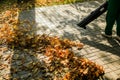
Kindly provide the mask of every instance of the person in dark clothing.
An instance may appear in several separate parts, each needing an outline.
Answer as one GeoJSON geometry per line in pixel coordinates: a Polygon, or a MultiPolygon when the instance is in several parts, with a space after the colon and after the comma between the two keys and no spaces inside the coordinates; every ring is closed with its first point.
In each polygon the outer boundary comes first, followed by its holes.
{"type": "Polygon", "coordinates": [[[116,29],[116,33],[117,35],[116,37],[119,41],[120,39],[120,4],[119,6],[120,0],[108,0],[108,8],[106,9],[108,9],[106,17],[106,22],[105,33],[104,31],[103,36],[108,37],[112,37],[112,31],[114,23],[116,22],[116,26],[117,24],[116,29]]]}

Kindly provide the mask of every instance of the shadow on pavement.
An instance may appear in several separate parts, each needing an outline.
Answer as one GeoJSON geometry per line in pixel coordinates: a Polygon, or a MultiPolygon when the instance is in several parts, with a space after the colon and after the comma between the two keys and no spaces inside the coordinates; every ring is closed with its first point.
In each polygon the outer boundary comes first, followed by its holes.
{"type": "MultiPolygon", "coordinates": [[[[18,48],[14,48],[13,54],[11,62],[11,67],[10,71],[11,75],[11,80],[36,80],[40,79],[41,76],[46,76],[41,74],[46,72],[43,70],[46,68],[42,67],[41,63],[40,62],[37,58],[36,54],[31,47],[30,49],[28,44],[28,47],[22,48],[24,47],[18,46],[16,47],[18,48]]],[[[20,22],[24,22],[26,23],[19,26],[20,27],[25,28],[31,26],[32,26],[33,29],[37,28],[36,27],[34,23],[35,21],[35,0],[29,0],[31,1],[27,0],[19,0],[17,1],[18,5],[18,7],[20,10],[22,5],[27,5],[29,3],[32,5],[29,5],[33,7],[30,9],[21,11],[19,14],[18,20],[20,20],[20,22]]],[[[22,34],[25,35],[27,34],[22,34]]]]}

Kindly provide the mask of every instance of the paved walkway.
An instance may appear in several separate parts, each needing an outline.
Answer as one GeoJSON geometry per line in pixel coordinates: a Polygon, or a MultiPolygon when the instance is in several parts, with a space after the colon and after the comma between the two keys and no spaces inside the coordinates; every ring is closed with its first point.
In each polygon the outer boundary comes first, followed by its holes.
{"type": "MultiPolygon", "coordinates": [[[[89,14],[92,11],[98,7],[101,3],[100,3],[96,1],[94,2],[89,2],[73,4],[66,5],[62,5],[46,7],[36,8],[32,10],[23,12],[24,14],[21,13],[20,18],[23,19],[27,19],[35,21],[36,24],[34,25],[37,30],[37,34],[48,33],[46,34],[55,35],[65,38],[68,38],[72,40],[78,40],[85,44],[84,48],[83,49],[79,51],[75,51],[77,55],[81,55],[103,66],[104,66],[106,74],[105,73],[105,78],[109,80],[116,80],[116,78],[120,77],[120,44],[117,40],[113,39],[107,39],[101,36],[100,32],[104,31],[105,23],[105,14],[104,14],[94,21],[88,25],[87,29],[85,30],[77,26],[76,24],[80,22],[82,18],[83,18],[89,14]]],[[[115,28],[114,31],[115,33],[115,28]]]]}

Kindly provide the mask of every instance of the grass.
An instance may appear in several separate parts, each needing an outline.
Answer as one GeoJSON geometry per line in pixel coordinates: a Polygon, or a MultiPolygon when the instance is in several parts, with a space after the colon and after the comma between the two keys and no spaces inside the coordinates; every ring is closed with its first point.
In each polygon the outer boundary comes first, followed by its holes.
{"type": "Polygon", "coordinates": [[[64,4],[73,3],[87,1],[85,0],[36,0],[36,4],[43,6],[46,5],[55,5],[64,4]]]}

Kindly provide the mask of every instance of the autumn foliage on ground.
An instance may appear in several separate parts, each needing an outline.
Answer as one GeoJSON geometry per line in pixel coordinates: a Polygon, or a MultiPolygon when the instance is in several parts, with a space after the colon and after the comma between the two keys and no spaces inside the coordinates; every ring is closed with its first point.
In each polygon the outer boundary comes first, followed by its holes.
{"type": "MultiPolygon", "coordinates": [[[[3,12],[2,13],[0,17],[0,44],[3,45],[8,45],[8,47],[13,49],[21,48],[21,50],[23,50],[30,51],[31,49],[36,52],[40,52],[40,53],[45,55],[48,59],[45,63],[47,67],[49,72],[51,72],[51,74],[54,74],[53,80],[94,80],[98,78],[104,74],[104,72],[103,67],[85,58],[75,56],[75,55],[72,50],[72,47],[83,48],[84,45],[82,43],[73,41],[66,39],[60,39],[59,37],[55,36],[50,36],[46,34],[41,35],[37,35],[33,32],[32,31],[32,23],[28,21],[22,21],[18,20],[19,12],[19,8],[15,7],[14,9],[7,10],[3,12]]],[[[34,22],[33,23],[34,25],[34,22]]]]}

